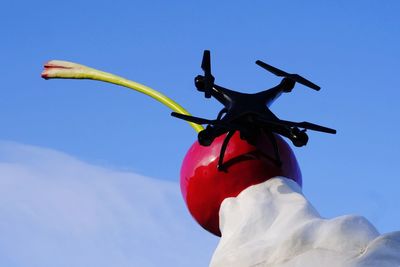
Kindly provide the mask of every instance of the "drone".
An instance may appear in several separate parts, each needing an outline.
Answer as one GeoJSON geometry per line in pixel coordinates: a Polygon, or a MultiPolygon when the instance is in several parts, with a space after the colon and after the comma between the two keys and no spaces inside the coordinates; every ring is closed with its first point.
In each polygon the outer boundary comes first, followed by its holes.
{"type": "Polygon", "coordinates": [[[263,133],[267,135],[273,145],[275,157],[275,161],[278,166],[282,164],[277,143],[274,134],[278,134],[291,140],[294,146],[299,147],[305,146],[309,139],[306,131],[310,130],[332,134],[336,134],[336,130],[308,122],[294,122],[279,119],[268,107],[283,93],[287,93],[291,92],[297,82],[314,90],[319,91],[320,87],[299,75],[288,73],[259,60],[254,63],[279,77],[283,77],[280,83],[275,87],[256,93],[251,94],[234,91],[220,86],[214,83],[215,79],[211,72],[211,58],[209,50],[204,50],[201,67],[205,75],[199,75],[195,77],[194,82],[197,90],[204,93],[205,98],[214,98],[224,106],[218,114],[216,119],[208,119],[172,112],[171,116],[187,121],[202,125],[207,124],[206,128],[198,133],[198,143],[203,146],[210,146],[214,139],[226,133],[226,135],[221,147],[218,165],[218,170],[224,170],[223,161],[226,149],[230,140],[235,132],[240,132],[240,138],[247,141],[250,144],[255,144],[258,136],[263,133]]]}

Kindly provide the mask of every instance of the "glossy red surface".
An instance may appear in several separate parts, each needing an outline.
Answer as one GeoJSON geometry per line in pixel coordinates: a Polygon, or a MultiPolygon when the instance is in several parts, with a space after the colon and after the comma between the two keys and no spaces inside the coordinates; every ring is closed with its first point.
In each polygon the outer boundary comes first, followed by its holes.
{"type": "Polygon", "coordinates": [[[221,136],[214,140],[211,146],[207,147],[202,146],[196,141],[189,150],[184,159],[181,170],[181,190],[185,201],[190,212],[194,218],[203,228],[220,237],[219,222],[219,209],[223,200],[228,197],[235,197],[247,187],[263,182],[274,176],[283,176],[295,180],[301,187],[302,183],[301,173],[296,159],[290,147],[280,136],[276,136],[281,158],[282,164],[279,168],[273,160],[274,158],[274,151],[272,145],[267,137],[261,137],[256,146],[252,146],[245,141],[240,139],[239,134],[235,134],[230,141],[226,151],[224,161],[227,168],[225,172],[217,169],[217,165],[220,151],[225,135],[221,136]]]}

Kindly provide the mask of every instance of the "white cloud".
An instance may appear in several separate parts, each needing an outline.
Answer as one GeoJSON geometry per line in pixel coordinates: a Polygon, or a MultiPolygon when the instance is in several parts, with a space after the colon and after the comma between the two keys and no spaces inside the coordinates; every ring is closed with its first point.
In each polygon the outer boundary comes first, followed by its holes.
{"type": "Polygon", "coordinates": [[[89,164],[67,155],[53,150],[2,141],[0,145],[0,266],[86,266],[207,266],[218,240],[200,228],[190,217],[180,194],[178,183],[157,180],[127,172],[122,172],[89,164]]]}

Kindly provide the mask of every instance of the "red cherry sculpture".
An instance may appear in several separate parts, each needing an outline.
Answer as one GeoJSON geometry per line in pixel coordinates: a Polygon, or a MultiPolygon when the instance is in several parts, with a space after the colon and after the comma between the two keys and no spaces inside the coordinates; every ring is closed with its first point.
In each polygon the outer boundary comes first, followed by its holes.
{"type": "Polygon", "coordinates": [[[279,150],[282,164],[277,166],[272,144],[267,136],[261,136],[255,146],[251,145],[246,141],[241,139],[239,134],[235,133],[229,143],[224,156],[224,164],[225,170],[218,170],[217,165],[221,148],[225,135],[216,138],[212,144],[208,147],[202,146],[196,141],[189,150],[184,159],[181,170],[181,178],[180,182],[182,194],[185,201],[190,212],[196,221],[206,230],[218,236],[221,236],[219,225],[219,211],[221,203],[225,198],[234,197],[249,186],[261,183],[275,176],[283,176],[296,181],[301,187],[302,183],[301,173],[296,159],[293,152],[289,146],[279,135],[275,135],[279,150]]]}

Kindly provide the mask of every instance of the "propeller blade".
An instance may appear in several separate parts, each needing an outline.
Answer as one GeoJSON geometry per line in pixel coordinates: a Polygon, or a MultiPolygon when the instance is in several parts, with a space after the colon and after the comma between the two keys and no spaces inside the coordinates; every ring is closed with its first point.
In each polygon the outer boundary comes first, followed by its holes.
{"type": "Polygon", "coordinates": [[[290,75],[290,74],[283,71],[264,62],[260,60],[258,60],[257,59],[256,64],[279,77],[286,77],[290,75]]]}
{"type": "Polygon", "coordinates": [[[206,99],[211,97],[212,86],[213,88],[215,79],[211,73],[211,60],[210,51],[208,50],[204,50],[202,62],[201,67],[203,69],[204,73],[204,91],[206,99]]]}
{"type": "Polygon", "coordinates": [[[211,66],[210,51],[208,50],[204,50],[203,55],[203,57],[201,67],[206,74],[208,73],[211,74],[211,66]]]}
{"type": "Polygon", "coordinates": [[[336,134],[336,130],[326,127],[311,123],[307,122],[295,122],[280,120],[283,124],[294,126],[311,130],[328,133],[332,134],[336,134]]]}
{"type": "Polygon", "coordinates": [[[202,118],[191,116],[175,112],[172,112],[171,115],[172,116],[183,120],[192,122],[196,124],[214,124],[217,122],[214,120],[210,120],[202,118]]]}
{"type": "Polygon", "coordinates": [[[274,121],[268,120],[266,120],[262,118],[257,118],[260,122],[274,126],[293,127],[298,127],[321,132],[333,134],[336,134],[336,130],[308,122],[296,122],[281,120],[274,121]]]}
{"type": "Polygon", "coordinates": [[[258,60],[257,59],[256,64],[268,71],[280,77],[283,77],[288,78],[303,85],[315,90],[318,91],[320,90],[320,87],[312,82],[297,74],[290,74],[284,71],[270,65],[262,61],[258,60]]]}
{"type": "Polygon", "coordinates": [[[291,74],[287,77],[301,84],[317,91],[319,91],[321,88],[317,85],[308,80],[301,76],[297,74],[291,74]]]}

